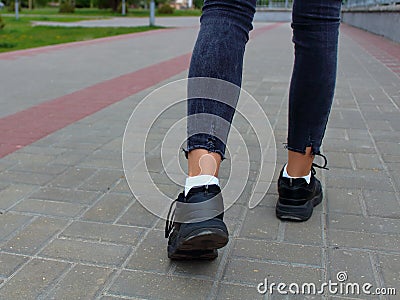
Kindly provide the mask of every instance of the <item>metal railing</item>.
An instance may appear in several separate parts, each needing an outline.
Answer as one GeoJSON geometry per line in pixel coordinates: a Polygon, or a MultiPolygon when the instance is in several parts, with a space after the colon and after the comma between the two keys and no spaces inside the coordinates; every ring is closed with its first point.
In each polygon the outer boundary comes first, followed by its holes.
{"type": "Polygon", "coordinates": [[[271,8],[291,8],[292,6],[293,0],[257,0],[257,5],[258,7],[271,8]]]}
{"type": "Polygon", "coordinates": [[[344,6],[348,8],[357,7],[367,7],[372,6],[387,5],[391,5],[400,4],[400,0],[345,0],[344,2],[344,6]]]}

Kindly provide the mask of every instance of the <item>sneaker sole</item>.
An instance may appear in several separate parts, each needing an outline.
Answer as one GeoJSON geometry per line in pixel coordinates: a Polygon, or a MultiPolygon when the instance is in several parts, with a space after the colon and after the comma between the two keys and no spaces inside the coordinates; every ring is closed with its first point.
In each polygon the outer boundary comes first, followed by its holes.
{"type": "Polygon", "coordinates": [[[188,235],[184,239],[180,240],[175,248],[168,246],[168,256],[170,259],[183,260],[197,259],[210,260],[215,259],[218,255],[217,249],[224,247],[229,241],[228,234],[224,230],[217,228],[208,228],[206,229],[198,229],[193,231],[188,235]]]}
{"type": "Polygon", "coordinates": [[[313,212],[313,208],[321,203],[323,198],[323,193],[321,193],[302,205],[286,205],[281,203],[279,198],[276,207],[276,215],[280,220],[295,221],[300,222],[307,221],[311,217],[313,212]]]}
{"type": "Polygon", "coordinates": [[[173,260],[213,260],[218,257],[218,252],[215,248],[214,250],[208,250],[188,251],[177,251],[173,253],[168,255],[169,258],[173,260]]]}
{"type": "Polygon", "coordinates": [[[199,230],[195,231],[188,237],[183,240],[180,245],[179,250],[189,251],[196,250],[209,250],[218,249],[224,247],[228,242],[228,236],[225,231],[215,228],[211,228],[206,230],[199,230]]]}

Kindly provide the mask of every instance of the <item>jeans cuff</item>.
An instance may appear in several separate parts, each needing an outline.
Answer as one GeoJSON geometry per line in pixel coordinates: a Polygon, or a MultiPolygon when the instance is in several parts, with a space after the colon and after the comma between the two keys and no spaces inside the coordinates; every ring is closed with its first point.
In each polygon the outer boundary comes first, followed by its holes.
{"type": "Polygon", "coordinates": [[[186,148],[186,149],[182,147],[181,149],[184,153],[187,160],[188,159],[188,155],[190,151],[197,149],[203,149],[208,151],[209,152],[217,153],[220,154],[221,158],[221,161],[225,160],[226,158],[224,154],[221,150],[216,149],[212,149],[202,145],[194,145],[194,146],[186,148]]]}
{"type": "Polygon", "coordinates": [[[320,150],[320,146],[312,145],[314,144],[307,145],[303,148],[292,147],[287,144],[284,145],[285,149],[287,149],[291,151],[299,153],[304,154],[306,153],[306,149],[307,147],[311,147],[311,153],[312,155],[316,155],[321,153],[320,150]]]}

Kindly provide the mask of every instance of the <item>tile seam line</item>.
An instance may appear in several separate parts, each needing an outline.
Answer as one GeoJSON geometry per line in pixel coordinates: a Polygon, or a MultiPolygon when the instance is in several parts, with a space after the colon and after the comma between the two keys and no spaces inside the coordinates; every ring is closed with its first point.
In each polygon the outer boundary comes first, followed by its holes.
{"type": "MultiPolygon", "coordinates": [[[[188,69],[191,52],[184,54],[165,60],[130,73],[124,74],[95,84],[68,94],[49,100],[7,116],[0,118],[0,159],[53,133],[84,118],[127,98],[137,94],[188,69]],[[118,93],[109,94],[110,88],[119,91],[118,93]],[[91,103],[85,102],[82,104],[87,99],[95,99],[91,103]],[[132,84],[128,90],[126,87],[127,83],[132,84]]],[[[255,29],[252,33],[253,38],[260,35],[281,25],[283,23],[274,23],[255,29]]]]}

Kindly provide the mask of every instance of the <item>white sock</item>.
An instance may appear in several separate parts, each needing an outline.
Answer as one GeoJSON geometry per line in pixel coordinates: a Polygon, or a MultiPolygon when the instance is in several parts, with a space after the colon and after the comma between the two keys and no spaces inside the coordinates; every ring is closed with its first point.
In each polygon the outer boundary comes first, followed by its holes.
{"type": "Polygon", "coordinates": [[[300,177],[294,177],[290,176],[287,172],[287,163],[284,167],[283,173],[282,176],[286,178],[290,178],[295,179],[302,178],[306,180],[307,184],[309,184],[311,179],[311,170],[310,173],[308,175],[300,177]]]}
{"type": "Polygon", "coordinates": [[[188,177],[186,178],[185,189],[185,196],[187,195],[191,188],[196,187],[207,185],[218,185],[219,187],[219,181],[217,177],[210,175],[197,175],[199,176],[188,177]]]}

